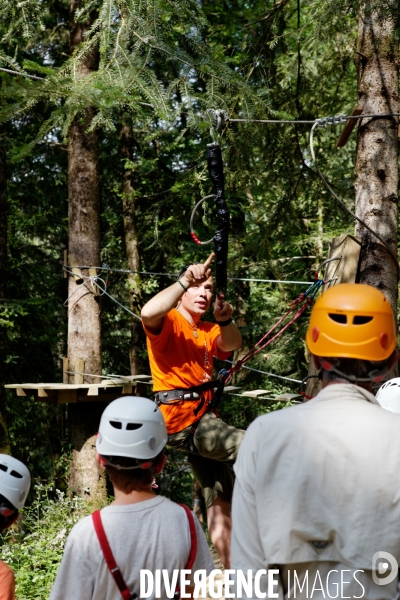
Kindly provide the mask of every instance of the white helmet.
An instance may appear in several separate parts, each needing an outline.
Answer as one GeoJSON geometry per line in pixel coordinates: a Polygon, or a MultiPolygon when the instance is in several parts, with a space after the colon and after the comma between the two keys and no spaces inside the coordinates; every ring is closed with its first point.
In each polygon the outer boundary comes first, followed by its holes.
{"type": "Polygon", "coordinates": [[[5,454],[0,454],[0,494],[6,498],[17,510],[23,507],[31,485],[31,479],[29,471],[25,465],[17,459],[5,454]]]}
{"type": "Polygon", "coordinates": [[[385,409],[391,412],[400,414],[400,378],[399,377],[388,380],[384,383],[379,389],[376,395],[376,399],[380,406],[385,409]]]}
{"type": "Polygon", "coordinates": [[[114,456],[127,457],[145,461],[155,458],[166,445],[167,437],[165,422],[162,414],[154,402],[146,398],[133,396],[125,396],[114,401],[104,410],[100,423],[96,446],[98,453],[103,456],[114,456]]]}

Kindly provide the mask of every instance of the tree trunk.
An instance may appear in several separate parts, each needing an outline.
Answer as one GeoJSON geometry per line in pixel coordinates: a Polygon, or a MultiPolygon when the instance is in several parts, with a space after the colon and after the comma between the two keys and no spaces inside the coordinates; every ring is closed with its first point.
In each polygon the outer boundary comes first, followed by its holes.
{"type": "MultiPolygon", "coordinates": [[[[382,238],[390,249],[393,255],[397,258],[397,213],[398,191],[398,117],[388,118],[364,118],[359,122],[355,170],[356,214],[382,238]]],[[[358,47],[358,90],[359,102],[364,114],[399,112],[398,91],[398,66],[396,62],[396,47],[393,22],[383,18],[371,9],[372,2],[368,0],[361,7],[359,22],[358,47]]],[[[380,241],[357,222],[354,233],[362,242],[360,265],[360,283],[365,283],[378,288],[388,297],[396,316],[398,289],[398,274],[396,264],[389,252],[380,241]]]]}
{"type": "MultiPolygon", "coordinates": [[[[136,198],[133,186],[133,134],[131,125],[125,117],[122,125],[121,136],[121,153],[125,162],[125,167],[122,185],[123,215],[124,220],[125,242],[128,267],[130,271],[139,271],[140,265],[136,224],[135,218],[136,198]]],[[[132,375],[140,374],[143,367],[143,361],[140,355],[140,348],[144,346],[145,342],[143,329],[140,321],[132,316],[131,319],[131,336],[130,359],[130,366],[132,375]]],[[[130,310],[139,316],[141,307],[141,279],[139,273],[131,273],[129,276],[129,286],[130,310]]]]}
{"type": "MultiPolygon", "coordinates": [[[[7,183],[7,174],[6,153],[3,140],[3,130],[1,127],[0,132],[0,301],[7,297],[6,291],[7,273],[7,242],[8,220],[7,183]]],[[[4,385],[6,382],[7,336],[6,327],[0,325],[0,453],[5,453],[10,454],[10,445],[6,423],[5,412],[5,393],[4,385]]]]}
{"type": "MultiPolygon", "coordinates": [[[[84,116],[75,118],[69,130],[68,181],[69,207],[68,220],[69,224],[68,249],[69,256],[73,256],[78,265],[98,266],[100,262],[100,210],[98,176],[98,132],[86,133],[95,115],[94,107],[87,107],[84,116]]],[[[91,375],[101,375],[102,366],[101,359],[100,314],[99,297],[94,295],[90,283],[79,284],[75,278],[70,275],[68,289],[69,296],[68,317],[68,350],[69,370],[73,372],[82,370],[89,375],[84,375],[84,381],[90,383],[100,379],[91,375]]],[[[94,441],[93,435],[97,432],[101,410],[105,406],[100,403],[69,404],[69,422],[73,447],[70,486],[76,492],[80,494],[88,493],[91,499],[105,499],[105,479],[100,475],[95,462],[94,441]]],[[[82,3],[78,0],[71,0],[71,28],[70,41],[71,53],[84,41],[84,37],[93,22],[95,15],[87,23],[75,23],[74,18],[75,13],[82,3]]],[[[99,58],[98,49],[94,48],[86,54],[78,69],[78,77],[86,77],[98,68],[99,58]]],[[[70,373],[69,382],[74,383],[75,377],[70,373]]],[[[88,275],[87,269],[83,274],[88,275]]]]}

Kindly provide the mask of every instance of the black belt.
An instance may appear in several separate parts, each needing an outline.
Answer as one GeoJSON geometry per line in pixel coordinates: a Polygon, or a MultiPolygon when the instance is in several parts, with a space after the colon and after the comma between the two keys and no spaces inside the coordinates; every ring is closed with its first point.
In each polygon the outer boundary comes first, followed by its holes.
{"type": "Polygon", "coordinates": [[[159,391],[155,393],[155,401],[157,405],[162,404],[169,404],[185,400],[192,401],[200,399],[200,394],[195,391],[188,389],[175,389],[173,390],[159,391]]]}

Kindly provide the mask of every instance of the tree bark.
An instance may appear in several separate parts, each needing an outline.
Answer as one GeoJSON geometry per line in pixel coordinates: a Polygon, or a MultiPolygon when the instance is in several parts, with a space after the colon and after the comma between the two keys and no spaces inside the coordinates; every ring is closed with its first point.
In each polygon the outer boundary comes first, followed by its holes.
{"type": "MultiPolygon", "coordinates": [[[[0,300],[6,299],[7,295],[7,290],[6,286],[7,280],[7,244],[8,222],[7,180],[7,169],[6,152],[3,140],[3,128],[0,128],[0,300]]],[[[0,453],[10,454],[10,445],[5,414],[5,391],[4,386],[7,382],[6,377],[7,341],[8,341],[6,327],[0,325],[0,453]]]]}
{"type": "MultiPolygon", "coordinates": [[[[390,249],[393,255],[397,257],[398,147],[398,117],[386,118],[364,118],[359,122],[355,169],[356,215],[378,233],[390,249]]],[[[359,22],[358,45],[358,90],[359,102],[364,114],[394,113],[399,112],[398,81],[398,66],[393,22],[389,19],[384,20],[371,7],[372,2],[368,0],[361,6],[359,22]]],[[[396,264],[389,252],[380,241],[357,222],[354,235],[362,240],[360,263],[360,283],[365,283],[378,288],[388,297],[396,316],[398,289],[398,273],[396,264]]]]}
{"type": "MultiPolygon", "coordinates": [[[[68,237],[68,250],[69,256],[73,255],[78,265],[98,266],[100,262],[100,209],[98,175],[98,132],[87,132],[95,115],[95,108],[88,106],[83,116],[76,117],[69,130],[68,155],[69,232],[68,237]]],[[[68,291],[69,295],[68,318],[68,350],[69,370],[73,372],[80,369],[76,362],[80,359],[84,361],[84,372],[90,374],[84,376],[85,382],[96,382],[100,379],[89,375],[101,375],[102,366],[101,353],[100,304],[93,292],[90,283],[79,284],[75,277],[69,276],[68,291]]],[[[70,486],[79,495],[88,494],[92,500],[106,500],[105,479],[100,473],[95,462],[93,435],[97,432],[102,403],[69,404],[69,422],[73,447],[70,486]]],[[[71,53],[84,41],[84,37],[93,22],[95,15],[85,23],[75,23],[74,18],[75,12],[81,5],[80,0],[71,0],[71,22],[70,45],[71,53]]],[[[98,48],[94,48],[84,56],[78,70],[78,77],[86,77],[98,68],[99,60],[98,48]]],[[[74,375],[70,373],[69,382],[74,383],[74,375]]],[[[83,274],[88,275],[87,269],[83,274]]]]}
{"type": "MultiPolygon", "coordinates": [[[[131,125],[125,117],[122,124],[121,135],[121,153],[123,158],[126,163],[123,177],[122,188],[123,213],[125,237],[125,243],[128,267],[130,271],[139,271],[140,267],[140,258],[139,254],[135,212],[136,208],[136,198],[133,186],[133,178],[134,174],[133,165],[133,134],[131,125]]],[[[145,344],[143,329],[140,321],[134,317],[131,317],[131,343],[129,355],[130,359],[130,367],[132,375],[140,374],[143,367],[143,361],[140,355],[140,348],[145,344]]],[[[130,273],[128,278],[129,288],[129,300],[130,310],[136,314],[140,314],[141,306],[141,279],[139,273],[130,273]]]]}

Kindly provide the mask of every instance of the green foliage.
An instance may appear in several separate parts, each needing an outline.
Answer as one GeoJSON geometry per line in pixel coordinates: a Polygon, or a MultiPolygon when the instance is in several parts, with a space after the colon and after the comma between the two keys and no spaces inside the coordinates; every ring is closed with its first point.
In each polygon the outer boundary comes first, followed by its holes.
{"type": "MultiPolygon", "coordinates": [[[[139,288],[142,303],[174,280],[160,275],[137,277],[134,284],[115,269],[127,269],[122,202],[122,182],[127,170],[131,170],[141,270],[175,274],[185,263],[206,259],[210,247],[196,247],[190,237],[189,218],[196,202],[212,192],[205,159],[206,144],[210,142],[207,108],[224,108],[232,118],[289,118],[308,119],[349,112],[357,102],[357,77],[354,62],[359,2],[350,0],[285,0],[227,1],[107,0],[81,2],[78,17],[83,23],[93,9],[96,17],[83,45],[71,57],[69,47],[69,3],[63,0],[3,0],[0,7],[1,31],[0,66],[22,72],[18,78],[1,72],[0,110],[8,162],[8,299],[0,304],[0,325],[6,325],[9,335],[5,382],[61,381],[61,357],[66,355],[67,287],[62,272],[63,252],[67,245],[68,187],[66,142],[70,123],[90,105],[97,109],[94,123],[100,134],[101,261],[115,270],[102,272],[109,293],[128,307],[133,284],[139,288]],[[97,44],[100,52],[100,68],[88,77],[78,76],[84,55],[97,44]],[[127,123],[132,129],[132,155],[128,158],[121,153],[121,124],[127,123]],[[28,74],[44,78],[30,81],[28,74]]],[[[231,217],[228,272],[234,278],[312,281],[314,268],[326,257],[329,240],[343,232],[353,233],[353,221],[327,193],[313,167],[309,147],[309,125],[270,125],[250,123],[232,123],[219,134],[226,171],[226,194],[231,217]]],[[[59,437],[64,437],[64,408],[35,403],[32,399],[16,397],[14,392],[7,395],[6,409],[13,453],[27,463],[36,477],[51,480],[66,463],[59,437]]],[[[244,348],[249,348],[275,323],[306,286],[230,280],[227,294],[235,309],[235,319],[244,336],[244,348]]],[[[343,149],[336,149],[339,128],[327,127],[316,131],[315,145],[320,168],[351,209],[354,203],[353,180],[355,134],[343,149]]],[[[105,295],[101,298],[103,373],[129,374],[131,316],[105,295]]],[[[253,368],[300,380],[307,374],[308,358],[304,343],[307,315],[248,365],[253,368]]],[[[257,415],[286,406],[269,400],[225,396],[221,409],[221,416],[239,427],[246,427],[257,415]]],[[[192,480],[182,452],[171,453],[167,471],[158,479],[161,492],[190,504],[192,480]]],[[[243,369],[234,382],[246,389],[266,389],[268,399],[284,391],[299,392],[299,384],[243,369]]],[[[215,211],[210,201],[198,214],[194,225],[199,239],[210,239],[215,228],[215,211]]],[[[369,2],[369,8],[379,8],[383,19],[388,9],[398,21],[398,2],[369,2]]],[[[142,360],[147,360],[144,335],[138,347],[142,360]]]]}

